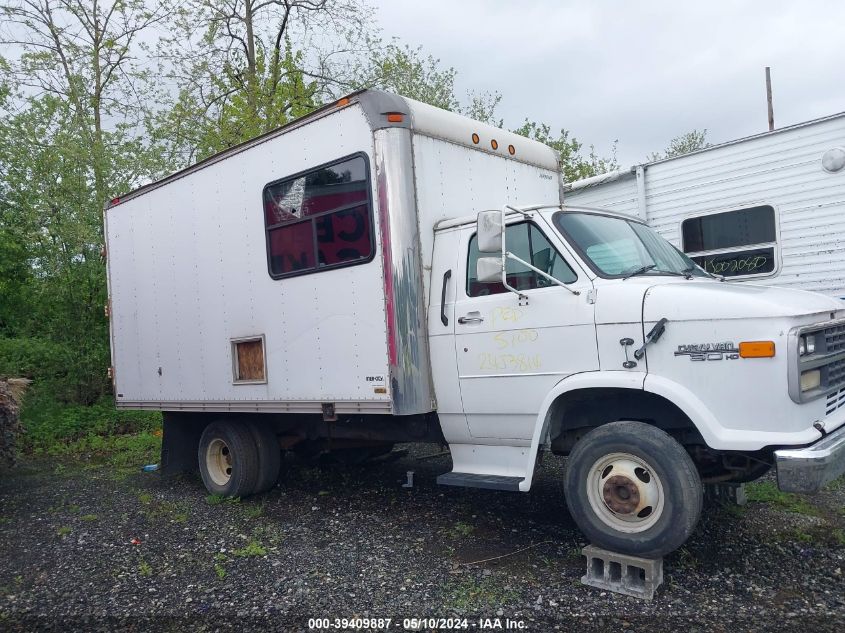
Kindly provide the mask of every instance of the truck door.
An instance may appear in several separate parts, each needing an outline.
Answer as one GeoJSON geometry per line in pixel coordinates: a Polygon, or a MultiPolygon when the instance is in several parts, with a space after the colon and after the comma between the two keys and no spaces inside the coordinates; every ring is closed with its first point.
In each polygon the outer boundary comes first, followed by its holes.
{"type": "Polygon", "coordinates": [[[562,243],[540,216],[508,224],[506,232],[507,249],[517,256],[558,279],[581,294],[575,295],[516,262],[507,261],[507,278],[509,285],[521,291],[523,297],[507,290],[502,283],[478,283],[476,275],[478,252],[474,225],[461,232],[460,276],[456,288],[454,312],[457,365],[463,407],[471,437],[526,440],[532,439],[537,414],[546,395],[557,382],[574,373],[598,369],[593,305],[586,300],[593,283],[568,254],[562,243]]]}

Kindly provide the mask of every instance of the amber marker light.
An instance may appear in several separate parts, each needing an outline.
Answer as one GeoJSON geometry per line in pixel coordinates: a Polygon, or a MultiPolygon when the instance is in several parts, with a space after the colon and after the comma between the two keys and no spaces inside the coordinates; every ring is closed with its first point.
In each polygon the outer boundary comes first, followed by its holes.
{"type": "Polygon", "coordinates": [[[403,114],[399,113],[389,113],[388,112],[387,117],[388,122],[397,123],[402,122],[403,120],[403,114]]]}
{"type": "Polygon", "coordinates": [[[509,145],[508,147],[508,151],[510,155],[514,155],[515,153],[515,148],[513,145],[509,145]]]}
{"type": "Polygon", "coordinates": [[[338,107],[342,107],[348,105],[350,101],[348,97],[344,97],[337,101],[336,106],[338,107]]]}
{"type": "Polygon", "coordinates": [[[498,148],[498,142],[494,139],[492,140],[491,141],[491,146],[493,150],[497,150],[498,148]]]}
{"type": "Polygon", "coordinates": [[[741,342],[739,345],[739,355],[743,358],[769,358],[775,356],[775,343],[772,341],[751,341],[749,342],[741,342]]]}
{"type": "Polygon", "coordinates": [[[480,142],[480,138],[478,134],[477,133],[473,133],[471,139],[472,137],[472,141],[474,144],[478,144],[480,142]]]}

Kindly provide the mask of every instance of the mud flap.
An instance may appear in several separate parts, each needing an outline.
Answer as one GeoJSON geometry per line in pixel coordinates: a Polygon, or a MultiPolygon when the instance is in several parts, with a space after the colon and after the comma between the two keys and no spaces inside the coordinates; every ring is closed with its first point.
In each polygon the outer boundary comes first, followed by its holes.
{"type": "Polygon", "coordinates": [[[160,471],[164,476],[188,472],[198,472],[197,452],[200,438],[204,429],[210,421],[208,417],[201,415],[172,412],[163,412],[163,432],[161,454],[161,466],[160,471]]]}

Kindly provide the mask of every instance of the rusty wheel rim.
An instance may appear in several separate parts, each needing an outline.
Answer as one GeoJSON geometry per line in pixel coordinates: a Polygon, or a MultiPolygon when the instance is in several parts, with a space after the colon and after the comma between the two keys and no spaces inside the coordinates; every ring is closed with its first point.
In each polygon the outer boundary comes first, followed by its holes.
{"type": "Polygon", "coordinates": [[[652,465],[640,457],[626,453],[612,453],[599,458],[590,469],[587,484],[588,499],[592,510],[606,525],[621,532],[634,533],[645,531],[654,525],[662,515],[665,502],[665,495],[662,483],[652,465]]]}
{"type": "Polygon", "coordinates": [[[216,438],[210,442],[206,451],[206,471],[214,483],[220,486],[224,486],[229,482],[232,472],[232,461],[231,452],[227,444],[222,439],[216,438]]]}

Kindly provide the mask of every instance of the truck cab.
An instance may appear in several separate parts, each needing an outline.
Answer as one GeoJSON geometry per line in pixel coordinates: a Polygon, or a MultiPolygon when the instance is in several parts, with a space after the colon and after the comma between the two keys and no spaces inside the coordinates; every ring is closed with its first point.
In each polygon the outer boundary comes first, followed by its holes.
{"type": "Polygon", "coordinates": [[[845,305],[815,293],[758,286],[735,286],[707,273],[640,220],[596,209],[561,206],[504,208],[436,226],[431,282],[432,289],[428,321],[438,416],[455,465],[452,472],[440,477],[440,483],[528,491],[538,449],[569,455],[565,488],[569,511],[592,541],[613,550],[658,556],[680,545],[692,530],[701,511],[701,482],[741,482],[755,479],[775,465],[782,490],[812,493],[845,469],[845,305]]]}

